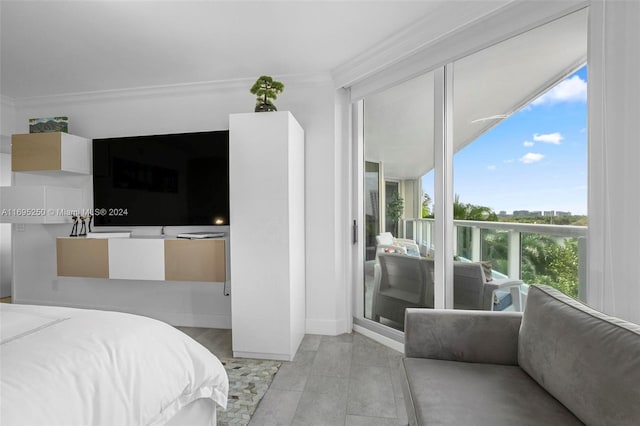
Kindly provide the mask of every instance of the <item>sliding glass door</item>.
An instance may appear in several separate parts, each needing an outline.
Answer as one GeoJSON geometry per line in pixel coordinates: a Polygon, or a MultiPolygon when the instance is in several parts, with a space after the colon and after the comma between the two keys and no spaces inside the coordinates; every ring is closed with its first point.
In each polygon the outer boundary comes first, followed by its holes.
{"type": "Polygon", "coordinates": [[[356,130],[356,169],[363,173],[355,190],[364,243],[358,245],[356,284],[356,322],[399,332],[404,330],[404,310],[409,307],[522,311],[528,284],[549,284],[574,297],[584,299],[584,260],[586,256],[586,99],[587,9],[583,9],[525,32],[430,71],[360,98],[354,105],[356,130]]]}
{"type": "Polygon", "coordinates": [[[362,205],[364,229],[363,278],[363,312],[365,318],[398,330],[404,330],[404,310],[408,307],[433,307],[434,245],[432,239],[433,216],[431,208],[433,202],[434,134],[433,119],[434,97],[434,73],[426,73],[362,100],[363,154],[360,160],[363,164],[364,178],[362,205]]]}

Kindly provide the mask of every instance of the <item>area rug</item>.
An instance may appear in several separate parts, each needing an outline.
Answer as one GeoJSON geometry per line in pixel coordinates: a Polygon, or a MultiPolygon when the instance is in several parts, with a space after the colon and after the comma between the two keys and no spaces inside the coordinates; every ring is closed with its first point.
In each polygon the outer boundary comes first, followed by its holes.
{"type": "Polygon", "coordinates": [[[217,425],[247,425],[257,406],[269,387],[281,364],[279,361],[247,359],[231,358],[223,358],[221,361],[228,375],[229,383],[227,410],[217,409],[217,425]]]}

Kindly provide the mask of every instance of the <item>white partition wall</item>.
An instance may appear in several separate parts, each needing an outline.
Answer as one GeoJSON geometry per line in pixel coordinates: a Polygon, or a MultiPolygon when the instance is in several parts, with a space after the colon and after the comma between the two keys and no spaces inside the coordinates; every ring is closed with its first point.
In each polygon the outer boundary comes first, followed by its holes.
{"type": "Polygon", "coordinates": [[[290,112],[266,112],[262,113],[234,114],[230,116],[230,246],[233,351],[234,357],[243,357],[292,360],[304,335],[305,329],[305,288],[304,131],[290,112]]]}

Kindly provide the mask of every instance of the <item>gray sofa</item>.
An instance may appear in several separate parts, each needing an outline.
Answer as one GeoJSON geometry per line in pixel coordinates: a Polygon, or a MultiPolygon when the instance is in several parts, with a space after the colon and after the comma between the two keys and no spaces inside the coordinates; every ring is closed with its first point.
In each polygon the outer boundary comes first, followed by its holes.
{"type": "Polygon", "coordinates": [[[410,425],[573,425],[578,424],[623,426],[640,424],[640,326],[602,314],[547,286],[530,286],[525,313],[421,309],[415,308],[407,309],[405,324],[405,356],[403,360],[405,401],[410,425]]]}

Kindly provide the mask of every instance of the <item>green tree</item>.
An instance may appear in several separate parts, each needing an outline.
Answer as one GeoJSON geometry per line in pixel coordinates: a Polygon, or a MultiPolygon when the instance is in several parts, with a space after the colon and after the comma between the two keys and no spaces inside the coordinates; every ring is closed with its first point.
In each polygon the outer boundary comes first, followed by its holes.
{"type": "Polygon", "coordinates": [[[422,208],[422,213],[421,218],[426,218],[433,217],[433,215],[430,209],[430,205],[432,201],[431,197],[426,193],[423,193],[422,208]]]}
{"type": "Polygon", "coordinates": [[[570,296],[577,298],[578,294],[578,243],[576,238],[559,239],[537,234],[524,234],[522,246],[523,250],[522,259],[522,279],[528,283],[536,283],[549,285],[570,296]]]}
{"type": "Polygon", "coordinates": [[[454,219],[459,220],[493,221],[497,221],[498,218],[495,212],[489,207],[460,202],[460,198],[457,193],[454,198],[453,209],[453,213],[454,219]]]}

